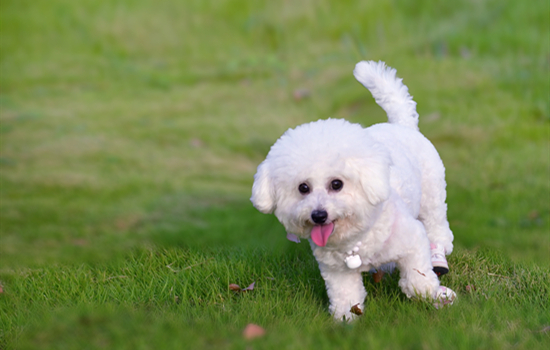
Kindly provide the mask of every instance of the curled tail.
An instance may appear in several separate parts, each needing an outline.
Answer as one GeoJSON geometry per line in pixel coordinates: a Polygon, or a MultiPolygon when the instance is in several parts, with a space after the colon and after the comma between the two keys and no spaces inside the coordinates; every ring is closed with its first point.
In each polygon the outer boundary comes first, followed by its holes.
{"type": "Polygon", "coordinates": [[[381,106],[387,114],[389,123],[399,124],[405,126],[418,130],[418,114],[416,111],[416,103],[408,92],[408,88],[402,83],[402,79],[396,77],[396,70],[390,67],[386,67],[385,63],[381,61],[377,62],[371,61],[361,61],[355,66],[354,73],[355,78],[371,92],[377,104],[381,106]]]}

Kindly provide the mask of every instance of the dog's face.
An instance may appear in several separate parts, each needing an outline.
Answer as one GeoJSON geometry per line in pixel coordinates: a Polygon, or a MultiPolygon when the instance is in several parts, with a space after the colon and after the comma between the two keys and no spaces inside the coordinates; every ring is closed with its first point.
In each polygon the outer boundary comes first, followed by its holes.
{"type": "Polygon", "coordinates": [[[317,246],[336,245],[342,239],[357,232],[364,232],[368,227],[376,207],[389,197],[389,157],[381,147],[369,139],[368,134],[361,126],[341,120],[329,119],[303,125],[287,131],[272,147],[266,159],[258,168],[253,187],[251,200],[256,208],[264,213],[274,213],[288,232],[303,238],[311,238],[317,246]]]}

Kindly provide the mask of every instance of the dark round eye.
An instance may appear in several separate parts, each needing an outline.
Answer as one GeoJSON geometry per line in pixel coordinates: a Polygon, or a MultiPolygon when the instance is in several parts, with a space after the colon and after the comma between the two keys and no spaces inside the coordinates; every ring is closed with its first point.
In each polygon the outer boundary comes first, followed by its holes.
{"type": "Polygon", "coordinates": [[[310,192],[310,188],[309,187],[306,183],[303,183],[299,185],[298,189],[301,194],[306,194],[310,192]]]}
{"type": "Polygon", "coordinates": [[[337,191],[341,190],[343,187],[343,182],[341,180],[337,179],[336,179],[332,181],[330,186],[332,190],[337,191]]]}

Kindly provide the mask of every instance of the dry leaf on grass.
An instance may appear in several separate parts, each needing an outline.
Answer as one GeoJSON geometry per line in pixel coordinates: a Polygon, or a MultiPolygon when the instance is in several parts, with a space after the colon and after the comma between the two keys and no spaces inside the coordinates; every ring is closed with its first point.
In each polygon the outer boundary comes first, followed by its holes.
{"type": "Polygon", "coordinates": [[[384,271],[379,269],[377,272],[373,273],[372,277],[373,277],[374,282],[377,283],[381,282],[382,279],[385,273],[384,271]]]}
{"type": "Polygon", "coordinates": [[[357,304],[352,306],[350,310],[350,312],[354,314],[359,316],[363,314],[362,310],[359,307],[359,303],[357,304]]]}
{"type": "Polygon", "coordinates": [[[247,325],[243,331],[243,337],[248,340],[255,338],[264,336],[265,334],[265,329],[255,324],[251,323],[247,325]]]}
{"type": "Polygon", "coordinates": [[[241,290],[240,286],[236,284],[230,284],[229,287],[229,289],[235,292],[240,292],[241,290]]]}
{"type": "Polygon", "coordinates": [[[310,92],[309,90],[304,88],[302,88],[294,90],[293,95],[295,101],[300,101],[309,98],[311,93],[310,92]]]}
{"type": "Polygon", "coordinates": [[[235,284],[231,284],[229,285],[229,289],[237,293],[252,291],[254,288],[255,282],[254,282],[247,287],[242,289],[241,288],[239,285],[235,284]]]}

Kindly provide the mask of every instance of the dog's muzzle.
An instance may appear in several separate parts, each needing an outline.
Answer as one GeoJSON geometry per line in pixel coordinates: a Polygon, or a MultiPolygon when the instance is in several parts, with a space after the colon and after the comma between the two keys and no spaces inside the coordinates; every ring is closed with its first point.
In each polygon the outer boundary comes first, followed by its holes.
{"type": "Polygon", "coordinates": [[[327,211],[323,210],[315,210],[311,213],[311,217],[312,221],[316,224],[320,224],[321,225],[325,223],[328,217],[328,215],[327,211]]]}

